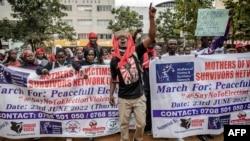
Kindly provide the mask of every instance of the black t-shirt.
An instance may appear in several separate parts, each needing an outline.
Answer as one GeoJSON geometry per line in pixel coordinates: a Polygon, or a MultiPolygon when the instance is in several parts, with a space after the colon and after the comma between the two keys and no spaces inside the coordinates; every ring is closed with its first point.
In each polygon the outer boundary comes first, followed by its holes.
{"type": "Polygon", "coordinates": [[[140,67],[139,68],[140,63],[138,59],[139,58],[141,58],[146,51],[146,50],[143,44],[142,43],[137,46],[135,51],[136,51],[138,58],[135,57],[135,55],[133,55],[128,59],[128,63],[122,67],[121,68],[117,68],[118,63],[120,60],[120,59],[115,57],[113,58],[112,59],[110,63],[110,67],[112,79],[116,80],[118,76],[119,86],[118,97],[126,99],[132,99],[140,97],[143,93],[143,85],[142,81],[141,74],[142,73],[140,67]]]}

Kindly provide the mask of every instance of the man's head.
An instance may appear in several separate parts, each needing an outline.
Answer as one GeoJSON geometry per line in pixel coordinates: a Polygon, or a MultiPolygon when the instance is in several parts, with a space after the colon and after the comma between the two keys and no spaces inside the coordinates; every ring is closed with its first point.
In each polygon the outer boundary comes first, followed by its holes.
{"type": "Polygon", "coordinates": [[[214,37],[206,36],[202,36],[201,39],[201,46],[202,48],[206,48],[210,46],[212,42],[213,38],[214,37]]]}
{"type": "Polygon", "coordinates": [[[43,49],[41,48],[40,48],[36,50],[35,54],[36,58],[41,59],[43,59],[45,55],[45,53],[43,49]]]}
{"type": "Polygon", "coordinates": [[[66,58],[66,52],[64,48],[58,48],[56,51],[56,60],[61,64],[63,64],[65,62],[66,58]]]}
{"type": "Polygon", "coordinates": [[[30,50],[24,50],[23,54],[23,58],[26,63],[33,63],[35,61],[35,57],[33,52],[30,50]]]}
{"type": "Polygon", "coordinates": [[[121,31],[117,31],[115,34],[115,38],[118,40],[119,50],[119,51],[122,56],[125,52],[127,48],[128,37],[130,34],[130,33],[124,30],[119,30],[121,31]]]}
{"type": "Polygon", "coordinates": [[[94,46],[98,43],[96,43],[98,38],[98,35],[96,33],[92,32],[90,32],[88,36],[89,38],[90,43],[93,47],[94,46]]]}
{"type": "Polygon", "coordinates": [[[154,45],[154,49],[156,52],[157,56],[161,56],[162,48],[160,45],[156,44],[154,45]]]}
{"type": "Polygon", "coordinates": [[[176,39],[169,39],[167,43],[168,51],[170,54],[174,53],[175,54],[178,47],[178,43],[176,39]]]}
{"type": "Polygon", "coordinates": [[[186,45],[186,47],[184,47],[184,55],[190,55],[191,54],[191,50],[192,46],[190,45],[186,45]]]}

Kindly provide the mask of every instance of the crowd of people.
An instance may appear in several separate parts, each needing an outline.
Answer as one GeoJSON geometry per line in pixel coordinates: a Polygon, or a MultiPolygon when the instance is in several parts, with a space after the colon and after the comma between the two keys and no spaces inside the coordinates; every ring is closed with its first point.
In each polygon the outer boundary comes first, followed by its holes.
{"type": "MultiPolygon", "coordinates": [[[[121,141],[129,141],[129,121],[131,113],[134,113],[136,125],[136,129],[134,137],[134,141],[142,141],[144,132],[148,135],[152,135],[152,129],[150,87],[149,62],[156,57],[160,58],[163,56],[194,55],[210,55],[220,53],[220,54],[237,53],[245,53],[249,51],[245,45],[241,44],[237,44],[236,47],[227,47],[224,45],[230,26],[230,18],[224,36],[214,38],[208,37],[201,37],[201,46],[196,50],[193,45],[189,44],[182,48],[180,48],[177,39],[170,39],[164,44],[160,44],[155,41],[156,31],[155,19],[156,9],[150,5],[149,10],[149,29],[148,36],[140,43],[135,43],[136,35],[142,31],[137,31],[132,35],[128,32],[124,30],[117,31],[114,35],[112,48],[103,48],[98,46],[97,33],[93,32],[89,33],[89,43],[83,48],[77,48],[73,51],[69,48],[64,48],[59,45],[55,46],[50,55],[47,55],[46,51],[42,48],[39,48],[34,52],[28,49],[24,50],[19,57],[17,51],[13,49],[0,51],[0,63],[8,67],[9,66],[20,67],[32,70],[35,70],[38,75],[44,75],[48,74],[50,70],[64,66],[72,66],[76,71],[80,70],[82,66],[97,64],[104,65],[110,65],[111,76],[110,91],[110,104],[113,105],[117,102],[119,111],[120,131],[121,141]],[[119,86],[118,99],[116,100],[114,96],[114,92],[117,85],[119,86]]],[[[206,141],[208,137],[213,138],[211,135],[198,135],[197,137],[202,141],[206,141]]],[[[178,137],[177,141],[183,141],[184,139],[178,137]]],[[[88,80],[88,75],[84,77],[88,80]]]]}

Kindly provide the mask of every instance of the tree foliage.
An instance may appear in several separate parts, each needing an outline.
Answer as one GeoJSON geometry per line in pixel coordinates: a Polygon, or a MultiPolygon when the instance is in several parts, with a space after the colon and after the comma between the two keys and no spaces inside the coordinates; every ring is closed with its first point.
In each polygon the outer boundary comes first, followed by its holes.
{"type": "Polygon", "coordinates": [[[193,40],[197,41],[195,34],[196,25],[197,23],[198,9],[211,8],[212,6],[212,0],[175,0],[174,12],[171,11],[171,9],[159,13],[160,15],[158,19],[157,20],[158,31],[164,39],[165,41],[167,38],[171,38],[174,37],[179,38],[179,34],[182,30],[184,32],[186,36],[185,37],[189,40],[193,40]]]}
{"type": "Polygon", "coordinates": [[[175,14],[171,9],[167,9],[167,10],[163,12],[159,12],[159,15],[157,19],[156,20],[157,27],[157,31],[159,34],[158,33],[157,38],[163,38],[165,42],[166,41],[171,38],[175,38],[179,37],[179,33],[177,29],[176,24],[175,14]]]}
{"type": "MultiPolygon", "coordinates": [[[[5,19],[0,20],[0,39],[4,39],[2,40],[7,40],[11,38],[12,37],[13,27],[13,26],[7,18],[3,18],[5,19]]],[[[2,49],[2,44],[1,40],[0,41],[0,49],[2,49]]]]}
{"type": "Polygon", "coordinates": [[[59,0],[7,0],[11,5],[13,13],[11,15],[18,20],[16,24],[16,28],[12,30],[14,34],[12,38],[15,40],[19,40],[24,41],[25,44],[31,45],[33,51],[34,49],[43,45],[45,41],[49,41],[53,40],[55,34],[61,39],[66,39],[73,40],[75,35],[74,28],[68,25],[60,19],[68,15],[62,11],[66,9],[65,5],[61,4],[59,0]]]}
{"type": "Polygon", "coordinates": [[[136,29],[143,26],[143,22],[139,20],[139,14],[136,12],[129,9],[131,8],[122,6],[116,9],[115,8],[111,11],[112,13],[115,17],[114,21],[110,20],[112,21],[109,22],[108,29],[110,29],[114,32],[118,31],[119,30],[123,29],[127,30],[132,33],[136,29]]]}
{"type": "Polygon", "coordinates": [[[176,11],[176,23],[177,29],[185,32],[187,37],[187,39],[195,40],[196,41],[197,39],[195,35],[196,23],[197,25],[198,9],[212,8],[212,0],[175,0],[175,7],[174,7],[176,11]]]}
{"type": "Polygon", "coordinates": [[[233,45],[234,40],[238,39],[249,40],[250,38],[250,20],[249,16],[250,10],[250,0],[240,0],[236,2],[235,2],[231,0],[226,0],[222,1],[224,2],[226,8],[234,10],[233,11],[233,21],[231,27],[232,25],[232,30],[230,38],[231,38],[233,45]]]}

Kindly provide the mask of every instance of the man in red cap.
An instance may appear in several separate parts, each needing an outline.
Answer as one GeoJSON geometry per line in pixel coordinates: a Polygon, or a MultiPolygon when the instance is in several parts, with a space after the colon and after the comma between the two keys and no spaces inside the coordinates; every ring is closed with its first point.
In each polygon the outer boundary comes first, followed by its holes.
{"type": "Polygon", "coordinates": [[[94,49],[96,53],[95,63],[96,62],[98,62],[99,58],[98,58],[100,53],[98,43],[97,44],[98,35],[94,32],[90,32],[89,35],[89,41],[86,46],[87,47],[89,47],[94,48],[94,49]]]}
{"type": "Polygon", "coordinates": [[[117,82],[119,86],[118,95],[118,103],[117,101],[118,106],[120,126],[121,137],[120,141],[129,141],[129,126],[130,116],[133,111],[136,124],[136,129],[133,141],[143,141],[143,135],[146,122],[146,98],[144,94],[143,88],[142,71],[139,60],[147,50],[150,44],[154,42],[156,31],[156,27],[154,18],[156,13],[156,9],[150,5],[149,10],[149,19],[150,25],[148,37],[142,43],[135,47],[133,39],[131,34],[123,30],[117,31],[114,36],[113,40],[114,54],[112,59],[110,63],[111,76],[110,91],[110,104],[115,105],[114,91],[116,87],[117,82]]]}

